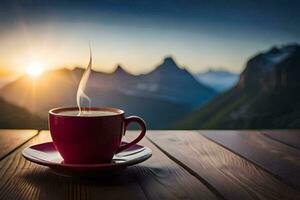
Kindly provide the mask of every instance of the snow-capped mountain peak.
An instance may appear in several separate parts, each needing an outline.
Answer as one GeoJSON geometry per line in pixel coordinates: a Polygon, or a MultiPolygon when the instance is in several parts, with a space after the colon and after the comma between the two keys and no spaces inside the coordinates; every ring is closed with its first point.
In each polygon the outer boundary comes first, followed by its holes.
{"type": "Polygon", "coordinates": [[[261,69],[267,72],[268,72],[272,71],[273,67],[279,63],[283,62],[286,59],[291,55],[293,54],[297,47],[297,45],[288,45],[286,46],[278,47],[274,47],[270,50],[262,54],[262,58],[264,59],[263,64],[261,64],[261,69]]]}

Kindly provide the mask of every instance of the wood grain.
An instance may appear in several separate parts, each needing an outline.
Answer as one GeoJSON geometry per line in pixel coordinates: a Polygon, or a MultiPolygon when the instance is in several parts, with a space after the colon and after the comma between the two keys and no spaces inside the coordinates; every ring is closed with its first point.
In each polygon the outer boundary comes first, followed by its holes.
{"type": "Polygon", "coordinates": [[[52,174],[49,169],[29,162],[22,158],[20,153],[23,148],[29,145],[43,142],[50,141],[49,135],[49,131],[44,131],[0,162],[0,199],[94,199],[216,199],[214,195],[197,179],[191,175],[182,168],[168,158],[158,150],[145,139],[141,142],[150,146],[154,154],[149,160],[134,167],[131,167],[119,174],[105,178],[89,179],[91,178],[70,178],[62,177],[52,174]]]}
{"type": "Polygon", "coordinates": [[[0,132],[0,160],[2,159],[16,148],[24,143],[37,134],[39,132],[36,130],[9,130],[1,129],[0,132]]]}
{"type": "MultiPolygon", "coordinates": [[[[152,149],[153,155],[150,159],[141,164],[136,167],[132,168],[131,173],[137,180],[143,189],[148,199],[217,199],[215,195],[195,177],[189,173],[170,159],[165,155],[150,142],[146,138],[139,143],[146,146],[152,149]]],[[[128,139],[131,140],[136,137],[137,133],[131,131],[127,136],[128,139]]]]}
{"type": "Polygon", "coordinates": [[[255,163],[263,168],[268,171],[279,177],[283,181],[299,190],[300,190],[300,151],[287,145],[281,143],[271,139],[262,135],[256,131],[201,131],[201,135],[202,134],[211,139],[242,156],[255,163]]]}
{"type": "Polygon", "coordinates": [[[270,174],[259,168],[255,165],[224,148],[205,138],[197,132],[187,131],[171,131],[149,132],[147,137],[174,160],[179,163],[198,177],[204,180],[218,191],[226,199],[300,199],[300,193],[296,190],[283,183],[270,174]]]}
{"type": "Polygon", "coordinates": [[[268,137],[277,141],[295,148],[300,150],[300,130],[265,130],[260,132],[265,136],[268,137]]]}

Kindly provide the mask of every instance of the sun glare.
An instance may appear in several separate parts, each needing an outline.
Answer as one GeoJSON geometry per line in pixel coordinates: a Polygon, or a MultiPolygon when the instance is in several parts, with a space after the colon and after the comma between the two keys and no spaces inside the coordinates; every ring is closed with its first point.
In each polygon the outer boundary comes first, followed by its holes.
{"type": "Polygon", "coordinates": [[[44,70],[42,66],[38,63],[32,63],[26,68],[26,72],[28,76],[32,78],[36,78],[40,76],[43,72],[44,70]]]}

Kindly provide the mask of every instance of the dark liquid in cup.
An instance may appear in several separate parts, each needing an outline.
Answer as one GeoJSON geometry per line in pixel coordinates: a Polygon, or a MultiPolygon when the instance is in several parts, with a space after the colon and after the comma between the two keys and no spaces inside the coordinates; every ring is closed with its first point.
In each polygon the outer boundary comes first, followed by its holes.
{"type": "Polygon", "coordinates": [[[67,111],[59,112],[58,115],[71,116],[80,116],[84,117],[95,116],[107,116],[116,115],[119,114],[114,112],[108,111],[99,111],[95,110],[89,111],[81,111],[80,114],[78,110],[69,110],[71,111],[67,111]]]}

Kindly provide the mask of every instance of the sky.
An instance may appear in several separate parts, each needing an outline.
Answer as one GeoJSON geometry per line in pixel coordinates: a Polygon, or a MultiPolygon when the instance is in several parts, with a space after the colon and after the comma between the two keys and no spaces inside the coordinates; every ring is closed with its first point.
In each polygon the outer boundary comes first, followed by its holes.
{"type": "Polygon", "coordinates": [[[300,42],[300,18],[298,10],[300,2],[280,0],[274,1],[239,1],[235,0],[201,1],[168,0],[162,1],[154,0],[150,1],[140,0],[72,1],[60,0],[2,0],[0,6],[0,68],[23,73],[29,66],[38,65],[48,69],[62,67],[87,66],[89,59],[89,44],[91,45],[93,56],[93,66],[94,70],[109,72],[113,71],[117,64],[121,64],[127,71],[134,74],[145,73],[152,70],[156,66],[167,56],[172,56],[180,66],[184,67],[193,72],[205,71],[210,68],[222,68],[238,73],[244,69],[245,63],[250,57],[275,45],[300,42]]]}

